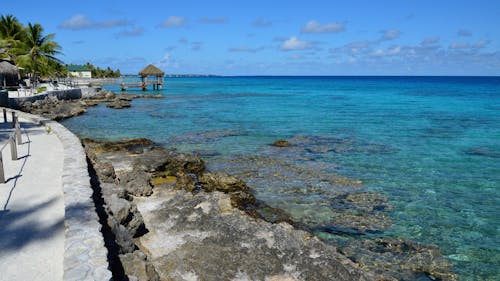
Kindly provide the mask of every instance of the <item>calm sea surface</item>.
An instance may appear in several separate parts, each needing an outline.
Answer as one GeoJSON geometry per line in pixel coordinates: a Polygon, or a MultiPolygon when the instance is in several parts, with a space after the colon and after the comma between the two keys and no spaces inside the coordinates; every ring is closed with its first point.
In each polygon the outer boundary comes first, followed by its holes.
{"type": "MultiPolygon", "coordinates": [[[[444,255],[453,262],[455,271],[462,280],[500,280],[500,77],[474,77],[216,77],[212,78],[166,78],[163,93],[165,99],[134,99],[132,108],[120,110],[107,109],[104,104],[89,109],[87,114],[64,121],[64,125],[80,136],[111,140],[135,137],[146,137],[166,146],[187,152],[196,151],[206,159],[212,169],[224,168],[224,158],[273,155],[269,144],[280,139],[313,144],[315,149],[298,151],[296,156],[287,153],[282,161],[296,162],[303,166],[361,180],[366,189],[386,195],[394,208],[390,213],[394,225],[381,236],[407,238],[423,243],[438,245],[444,255]]],[[[296,182],[292,175],[280,184],[275,182],[266,183],[265,177],[248,182],[256,189],[258,198],[273,206],[281,208],[298,220],[313,209],[319,220],[329,213],[317,208],[317,203],[325,200],[317,190],[329,188],[318,183],[296,182]],[[286,192],[288,188],[304,187],[299,185],[315,186],[298,193],[286,192]]],[[[120,89],[108,86],[112,91],[120,89]]]]}

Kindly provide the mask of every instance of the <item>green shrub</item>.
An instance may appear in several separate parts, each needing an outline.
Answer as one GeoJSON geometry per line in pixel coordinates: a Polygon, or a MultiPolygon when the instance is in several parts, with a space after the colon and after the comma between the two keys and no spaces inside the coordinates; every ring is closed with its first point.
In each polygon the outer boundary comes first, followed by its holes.
{"type": "Polygon", "coordinates": [[[45,92],[47,89],[47,87],[43,86],[38,88],[36,93],[39,94],[45,92]]]}

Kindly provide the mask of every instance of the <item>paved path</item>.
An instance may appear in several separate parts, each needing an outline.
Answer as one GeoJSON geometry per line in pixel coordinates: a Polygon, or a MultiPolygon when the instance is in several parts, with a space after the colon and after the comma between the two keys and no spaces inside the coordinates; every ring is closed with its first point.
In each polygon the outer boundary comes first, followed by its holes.
{"type": "MultiPolygon", "coordinates": [[[[47,132],[46,127],[20,119],[23,129],[23,143],[17,147],[19,160],[15,161],[11,160],[10,148],[8,144],[2,151],[6,183],[0,185],[0,281],[31,280],[58,281],[63,279],[63,265],[65,234],[64,229],[64,217],[65,213],[62,183],[63,158],[64,152],[62,143],[55,134],[47,132]]],[[[7,134],[12,131],[10,123],[0,123],[0,148],[7,140],[7,134]]]]}

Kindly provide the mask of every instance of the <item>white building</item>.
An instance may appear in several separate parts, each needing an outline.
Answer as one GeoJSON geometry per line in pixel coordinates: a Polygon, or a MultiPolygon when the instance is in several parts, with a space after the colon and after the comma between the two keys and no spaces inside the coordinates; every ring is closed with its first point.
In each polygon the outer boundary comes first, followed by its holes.
{"type": "Polygon", "coordinates": [[[84,78],[92,78],[91,71],[90,69],[83,65],[67,65],[68,75],[69,77],[84,78]]]}

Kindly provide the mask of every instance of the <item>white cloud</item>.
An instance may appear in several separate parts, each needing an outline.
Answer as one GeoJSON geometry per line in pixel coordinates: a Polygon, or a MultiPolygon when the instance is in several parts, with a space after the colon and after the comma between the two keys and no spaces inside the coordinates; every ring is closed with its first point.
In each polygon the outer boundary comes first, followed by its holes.
{"type": "Polygon", "coordinates": [[[181,27],[185,25],[187,21],[187,19],[183,17],[175,16],[169,16],[166,21],[164,21],[161,25],[160,23],[160,27],[164,28],[177,27],[181,27]]]}
{"type": "Polygon", "coordinates": [[[268,27],[272,25],[272,21],[265,19],[261,18],[257,18],[255,21],[254,19],[253,26],[260,27],[268,27]]]}
{"type": "Polygon", "coordinates": [[[472,44],[467,42],[454,42],[449,45],[449,49],[456,50],[475,49],[479,49],[483,48],[488,45],[491,41],[487,40],[480,40],[475,43],[472,44]]]}
{"type": "Polygon", "coordinates": [[[199,51],[202,47],[203,46],[203,42],[192,42],[191,45],[191,49],[195,51],[199,51]]]}
{"type": "Polygon", "coordinates": [[[242,46],[238,47],[233,47],[228,49],[229,52],[240,52],[255,53],[264,49],[263,47],[253,48],[245,46],[242,46]]]}
{"type": "Polygon", "coordinates": [[[296,36],[292,36],[292,37],[284,41],[280,47],[280,49],[285,51],[298,50],[303,50],[308,49],[312,47],[312,43],[310,42],[298,39],[296,36]]]}
{"type": "Polygon", "coordinates": [[[489,44],[492,41],[488,40],[480,40],[476,42],[473,46],[475,48],[482,48],[489,44]]]}
{"type": "Polygon", "coordinates": [[[339,32],[344,31],[345,27],[343,24],[337,23],[333,23],[321,24],[320,22],[313,20],[311,20],[302,27],[301,32],[304,33],[335,33],[339,32]]]}
{"type": "Polygon", "coordinates": [[[168,61],[170,57],[170,54],[169,53],[165,53],[162,59],[162,61],[168,61]]]}
{"type": "Polygon", "coordinates": [[[458,49],[468,49],[470,48],[470,44],[466,42],[453,42],[455,43],[451,43],[449,47],[451,49],[457,50],[458,49]]]}
{"type": "Polygon", "coordinates": [[[84,15],[78,14],[79,15],[75,15],[69,19],[65,20],[64,22],[59,25],[59,28],[66,29],[76,30],[92,28],[93,24],[91,20],[89,19],[84,15]]]}
{"type": "Polygon", "coordinates": [[[385,30],[381,32],[383,34],[381,40],[392,40],[397,39],[400,35],[401,32],[398,30],[385,30]]]}
{"type": "Polygon", "coordinates": [[[107,20],[109,21],[97,22],[94,24],[96,28],[106,28],[110,27],[123,26],[130,25],[132,24],[128,21],[124,20],[107,20]]]}
{"type": "Polygon", "coordinates": [[[81,14],[77,14],[68,19],[61,23],[58,27],[62,29],[76,30],[93,29],[110,28],[115,27],[132,25],[132,23],[126,20],[109,20],[98,22],[93,21],[86,16],[81,14]]]}
{"type": "Polygon", "coordinates": [[[217,24],[224,23],[228,20],[224,17],[208,18],[204,17],[206,18],[201,18],[199,21],[203,23],[210,24],[217,24]]]}
{"type": "Polygon", "coordinates": [[[421,43],[421,45],[430,45],[437,44],[440,40],[440,38],[438,37],[427,37],[429,38],[424,38],[421,43]]]}
{"type": "Polygon", "coordinates": [[[141,27],[137,27],[130,30],[124,30],[118,33],[117,36],[118,37],[138,37],[143,35],[144,31],[145,30],[141,27]]]}
{"type": "Polygon", "coordinates": [[[158,61],[157,65],[161,68],[168,68],[170,63],[170,55],[167,51],[163,56],[161,60],[159,61],[158,61]]]}
{"type": "Polygon", "coordinates": [[[472,36],[472,33],[467,30],[461,29],[457,32],[457,34],[458,36],[463,37],[468,37],[472,36]]]}
{"type": "Polygon", "coordinates": [[[398,55],[401,51],[401,47],[399,46],[393,46],[386,50],[382,49],[377,49],[371,53],[372,56],[381,57],[398,55]]]}

